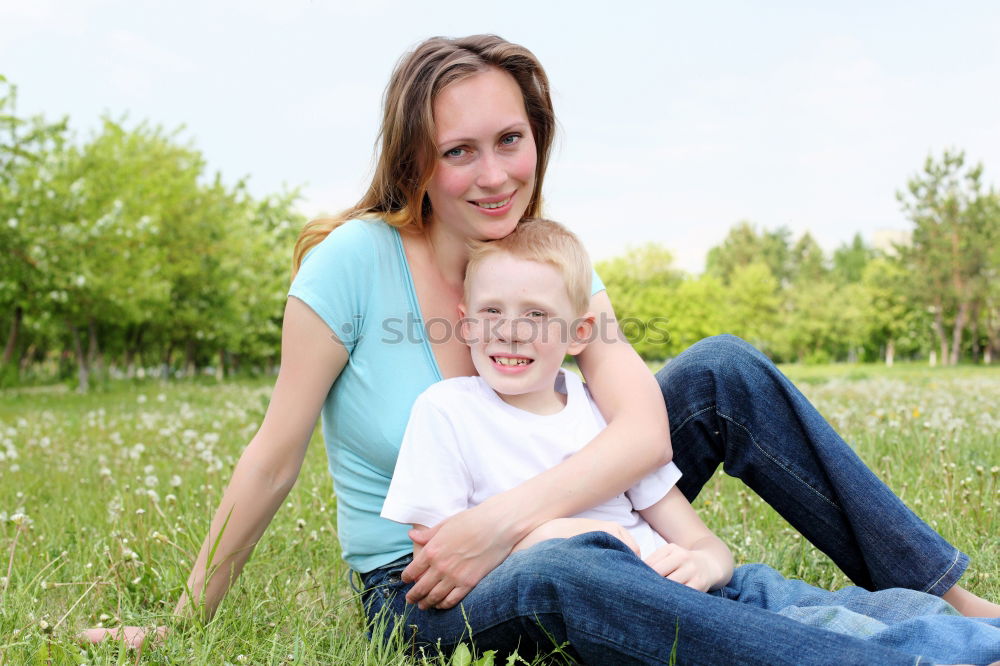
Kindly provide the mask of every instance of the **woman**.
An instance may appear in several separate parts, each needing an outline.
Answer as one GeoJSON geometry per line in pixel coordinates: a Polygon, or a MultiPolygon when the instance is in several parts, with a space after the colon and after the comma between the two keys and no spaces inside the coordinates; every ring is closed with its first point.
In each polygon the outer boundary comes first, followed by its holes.
{"type": "MultiPolygon", "coordinates": [[[[387,89],[376,173],[364,199],[337,219],[308,224],[295,249],[297,268],[284,316],[280,373],[263,424],[240,458],[187,585],[195,598],[180,598],[178,614],[199,603],[212,614],[296,479],[315,420],[320,412],[338,499],[338,530],[345,558],[364,580],[364,604],[371,617],[386,611],[423,642],[452,646],[471,628],[477,647],[526,651],[568,641],[577,657],[591,663],[665,662],[674,648],[680,662],[738,659],[747,663],[810,663],[839,653],[845,660],[913,664],[912,656],[798,624],[751,607],[705,595],[657,577],[614,538],[598,533],[544,544],[506,559],[513,545],[543,521],[577,513],[622,491],[672,455],[685,474],[684,489],[691,499],[720,463],[759,492],[863,586],[910,586],[977,602],[955,585],[967,559],[924,525],[858,460],[815,411],[763,356],[740,340],[724,337],[701,342],[658,374],[659,387],[626,341],[605,331],[579,358],[580,367],[609,425],[588,446],[559,466],[426,532],[414,533],[378,517],[411,403],[422,390],[438,379],[475,374],[467,349],[455,334],[469,239],[497,239],[509,233],[523,216],[537,216],[554,123],[546,76],[531,52],[493,36],[429,40],[400,60],[387,89]],[[218,572],[206,577],[207,560],[222,531],[212,566],[218,572]],[[425,547],[411,563],[412,539],[425,547]],[[784,635],[780,646],[769,640],[776,630],[784,635]]],[[[610,300],[596,279],[591,309],[616,332],[610,300]]],[[[142,642],[142,630],[125,628],[129,641],[142,642]]]]}

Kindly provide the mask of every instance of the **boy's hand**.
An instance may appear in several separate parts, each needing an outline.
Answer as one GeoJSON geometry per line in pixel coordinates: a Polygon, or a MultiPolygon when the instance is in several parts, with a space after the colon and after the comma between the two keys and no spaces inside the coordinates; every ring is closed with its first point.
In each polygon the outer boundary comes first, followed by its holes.
{"type": "Polygon", "coordinates": [[[638,555],[639,547],[632,535],[622,526],[614,522],[583,518],[561,518],[547,521],[530,533],[515,546],[513,551],[523,550],[543,541],[555,538],[568,538],[588,532],[603,531],[619,539],[638,555]]]}
{"type": "Polygon", "coordinates": [[[704,592],[709,590],[720,578],[719,564],[706,552],[699,550],[690,550],[672,543],[662,546],[643,560],[659,574],[671,580],[704,592]]]}

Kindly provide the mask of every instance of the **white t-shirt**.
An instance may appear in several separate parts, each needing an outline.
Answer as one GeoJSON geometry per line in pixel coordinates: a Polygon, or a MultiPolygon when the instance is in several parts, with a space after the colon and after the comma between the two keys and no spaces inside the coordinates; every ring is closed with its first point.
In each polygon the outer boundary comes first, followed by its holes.
{"type": "MultiPolygon", "coordinates": [[[[588,443],[606,424],[583,383],[575,374],[561,370],[556,380],[556,389],[567,395],[567,405],[557,414],[539,415],[516,408],[503,401],[479,376],[447,379],[428,387],[414,403],[381,515],[393,521],[431,526],[461,511],[493,497],[558,464],[588,443]]],[[[643,557],[666,543],[637,512],[661,500],[682,475],[671,461],[622,494],[576,516],[615,522],[628,529],[639,545],[643,557]]]]}

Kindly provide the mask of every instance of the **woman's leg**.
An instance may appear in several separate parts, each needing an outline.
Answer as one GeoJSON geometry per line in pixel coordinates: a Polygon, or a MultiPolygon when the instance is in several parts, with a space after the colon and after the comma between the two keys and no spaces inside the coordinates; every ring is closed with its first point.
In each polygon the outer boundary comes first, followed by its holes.
{"type": "Polygon", "coordinates": [[[670,362],[657,375],[670,417],[674,459],[684,474],[678,486],[692,500],[721,463],[726,473],[742,480],[826,554],[858,585],[870,589],[904,587],[940,595],[951,589],[968,565],[968,557],[953,547],[921,520],[873,473],[796,388],[762,353],[738,337],[723,335],[702,340],[670,362]]]}
{"type": "Polygon", "coordinates": [[[963,617],[949,604],[938,597],[910,589],[896,588],[872,592],[858,587],[849,587],[832,592],[809,585],[803,581],[786,579],[773,569],[763,564],[752,564],[736,568],[731,582],[716,594],[759,608],[763,608],[808,625],[864,639],[906,653],[915,653],[943,663],[992,663],[1000,658],[1000,619],[979,619],[963,617]]]}
{"type": "Polygon", "coordinates": [[[471,635],[477,650],[517,651],[523,656],[548,653],[557,645],[573,658],[589,664],[668,664],[673,656],[678,664],[734,663],[745,664],[922,664],[919,658],[860,639],[801,624],[771,612],[693,590],[659,576],[618,540],[602,532],[548,541],[509,557],[503,564],[482,580],[458,607],[444,611],[421,611],[403,601],[407,586],[398,579],[404,564],[366,575],[364,600],[370,619],[386,613],[401,627],[406,643],[449,651],[471,635]]]}

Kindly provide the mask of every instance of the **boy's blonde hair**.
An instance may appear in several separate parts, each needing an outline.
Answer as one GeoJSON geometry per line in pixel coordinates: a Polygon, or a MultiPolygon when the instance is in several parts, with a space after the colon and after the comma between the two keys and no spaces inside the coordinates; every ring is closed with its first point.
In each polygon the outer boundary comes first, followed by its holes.
{"type": "Polygon", "coordinates": [[[570,302],[577,315],[582,315],[589,310],[592,281],[592,267],[586,251],[576,235],[557,222],[539,218],[523,218],[513,232],[501,239],[490,241],[470,241],[471,248],[464,285],[464,300],[468,305],[471,278],[480,264],[489,257],[501,253],[507,253],[519,259],[551,265],[560,273],[564,281],[570,302]]]}

